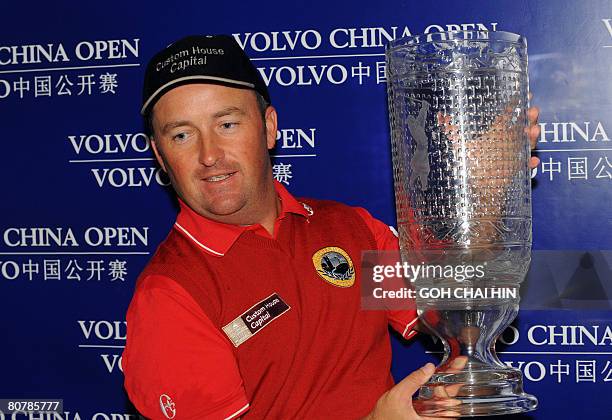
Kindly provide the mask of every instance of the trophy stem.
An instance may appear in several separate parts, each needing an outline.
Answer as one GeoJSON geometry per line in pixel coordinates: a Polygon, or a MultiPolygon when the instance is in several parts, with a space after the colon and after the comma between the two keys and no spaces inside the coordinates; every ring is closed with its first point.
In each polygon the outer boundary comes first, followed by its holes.
{"type": "Polygon", "coordinates": [[[415,409],[420,415],[443,417],[463,417],[510,414],[531,411],[537,407],[537,398],[523,392],[521,371],[505,366],[499,359],[495,351],[495,340],[518,314],[518,298],[504,301],[479,302],[476,307],[473,302],[453,302],[452,307],[445,308],[438,301],[434,304],[420,303],[419,315],[424,322],[443,341],[445,353],[444,358],[429,382],[420,388],[419,396],[414,402],[415,409]]]}

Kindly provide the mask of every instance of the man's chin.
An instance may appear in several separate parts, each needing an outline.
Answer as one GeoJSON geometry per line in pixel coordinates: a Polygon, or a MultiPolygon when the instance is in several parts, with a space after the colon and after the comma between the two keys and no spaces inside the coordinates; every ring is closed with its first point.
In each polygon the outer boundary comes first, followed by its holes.
{"type": "Polygon", "coordinates": [[[238,203],[234,201],[226,200],[222,202],[214,203],[211,205],[207,206],[201,214],[205,216],[212,219],[228,223],[232,223],[232,219],[238,216],[239,211],[244,207],[242,203],[238,203]]]}

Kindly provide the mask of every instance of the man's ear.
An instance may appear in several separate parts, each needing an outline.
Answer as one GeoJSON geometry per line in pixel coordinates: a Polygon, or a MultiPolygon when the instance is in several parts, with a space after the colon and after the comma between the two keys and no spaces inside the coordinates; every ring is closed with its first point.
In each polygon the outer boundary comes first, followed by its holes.
{"type": "Polygon", "coordinates": [[[267,147],[268,149],[272,149],[275,146],[277,133],[277,113],[274,107],[270,105],[267,108],[265,112],[265,124],[267,147]]]}
{"type": "Polygon", "coordinates": [[[159,150],[158,149],[154,136],[150,136],[150,143],[154,153],[157,161],[161,167],[163,171],[167,173],[167,172],[163,158],[159,150]]]}

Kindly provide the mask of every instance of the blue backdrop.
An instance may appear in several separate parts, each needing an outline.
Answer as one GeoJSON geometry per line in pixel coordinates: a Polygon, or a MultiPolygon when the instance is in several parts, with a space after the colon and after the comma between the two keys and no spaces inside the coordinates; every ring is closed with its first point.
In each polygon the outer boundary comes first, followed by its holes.
{"type": "MultiPolygon", "coordinates": [[[[65,419],[128,419],[134,414],[123,389],[120,357],[125,341],[125,313],[138,274],[174,221],[176,209],[168,182],[155,163],[139,116],[141,80],[147,60],[161,47],[188,34],[232,33],[255,62],[267,83],[280,119],[274,174],[294,195],[333,199],[364,207],[386,223],[395,225],[384,65],[384,43],[402,35],[457,29],[503,30],[524,34],[528,41],[530,87],[541,110],[538,154],[542,162],[533,174],[534,249],[539,251],[525,289],[533,310],[523,310],[497,346],[504,361],[524,371],[526,390],[540,398],[539,410],[520,418],[612,418],[612,400],[607,397],[612,380],[611,281],[612,218],[612,117],[612,1],[388,1],[232,2],[155,2],[23,2],[4,6],[0,37],[0,112],[4,156],[0,171],[2,183],[0,234],[0,325],[2,372],[0,398],[64,398],[65,419]]],[[[393,338],[395,376],[399,379],[427,361],[439,361],[439,346],[426,336],[407,344],[393,338]]]]}

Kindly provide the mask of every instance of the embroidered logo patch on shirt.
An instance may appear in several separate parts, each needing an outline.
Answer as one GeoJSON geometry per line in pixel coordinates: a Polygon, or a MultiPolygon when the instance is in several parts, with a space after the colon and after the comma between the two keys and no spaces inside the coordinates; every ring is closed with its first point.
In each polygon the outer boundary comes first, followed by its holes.
{"type": "Polygon", "coordinates": [[[165,394],[162,394],[159,399],[160,406],[161,410],[165,417],[169,419],[173,419],[176,415],[176,408],[175,404],[169,396],[165,394]]]}
{"type": "Polygon", "coordinates": [[[314,213],[314,211],[311,206],[305,203],[301,202],[300,203],[304,208],[307,211],[308,215],[308,216],[312,216],[314,213]]]}
{"type": "Polygon", "coordinates": [[[326,247],[316,251],[312,258],[314,266],[319,276],[332,285],[340,287],[351,287],[355,281],[355,271],[352,260],[346,251],[338,247],[326,247]]]}
{"type": "Polygon", "coordinates": [[[278,294],[275,293],[251,307],[242,314],[226,325],[222,329],[236,348],[269,324],[275,319],[283,314],[291,308],[286,304],[278,294]]]}

